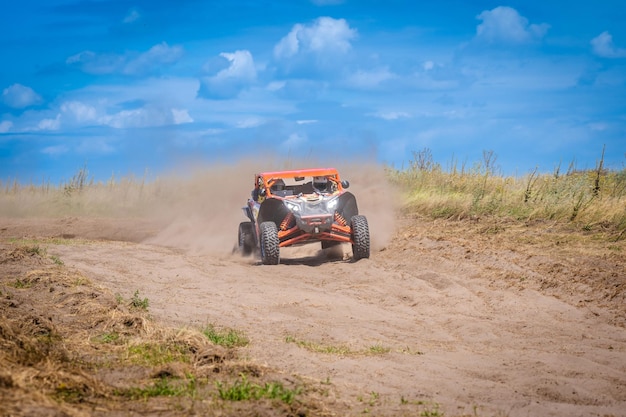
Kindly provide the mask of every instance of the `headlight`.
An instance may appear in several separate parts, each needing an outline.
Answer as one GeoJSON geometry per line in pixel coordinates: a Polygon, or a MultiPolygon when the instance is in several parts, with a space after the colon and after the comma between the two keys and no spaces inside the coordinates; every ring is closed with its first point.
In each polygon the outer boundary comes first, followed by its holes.
{"type": "Polygon", "coordinates": [[[338,202],[338,198],[334,198],[326,203],[326,206],[328,210],[334,210],[336,207],[338,202]]]}
{"type": "Polygon", "coordinates": [[[296,212],[300,211],[300,207],[298,204],[286,201],[285,200],[285,204],[287,208],[291,211],[296,212]]]}

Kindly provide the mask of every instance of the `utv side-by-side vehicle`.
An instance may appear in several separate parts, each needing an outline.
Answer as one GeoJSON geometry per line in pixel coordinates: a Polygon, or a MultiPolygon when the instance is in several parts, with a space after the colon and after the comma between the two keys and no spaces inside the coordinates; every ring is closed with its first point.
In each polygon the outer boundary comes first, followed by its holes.
{"type": "Polygon", "coordinates": [[[319,168],[259,173],[255,175],[254,186],[251,196],[243,210],[248,220],[239,224],[238,243],[240,252],[246,256],[259,251],[262,263],[268,265],[277,265],[280,261],[280,248],[320,241],[323,250],[341,243],[351,243],[354,260],[370,257],[370,239],[368,223],[365,216],[359,215],[355,196],[346,190],[350,184],[346,181],[342,181],[336,168],[319,168]]]}

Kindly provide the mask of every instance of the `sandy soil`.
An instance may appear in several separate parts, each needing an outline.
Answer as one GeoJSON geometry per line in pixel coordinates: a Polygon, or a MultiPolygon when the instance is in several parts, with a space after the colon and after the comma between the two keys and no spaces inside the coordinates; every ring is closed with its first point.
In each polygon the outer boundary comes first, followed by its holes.
{"type": "MultiPolygon", "coordinates": [[[[392,238],[377,242],[371,258],[354,263],[348,260],[349,246],[340,254],[328,254],[309,246],[283,251],[279,266],[263,266],[255,259],[232,254],[236,224],[231,233],[203,245],[190,237],[198,234],[192,220],[174,222],[164,229],[150,221],[106,218],[14,219],[0,221],[0,237],[64,237],[48,245],[48,254],[60,257],[67,266],[83,271],[90,279],[129,299],[136,290],[150,301],[150,312],[156,320],[179,327],[214,324],[242,330],[252,341],[243,354],[252,360],[291,373],[332,384],[341,399],[351,404],[352,415],[407,415],[407,404],[419,404],[429,410],[447,415],[512,416],[626,416],[625,249],[623,242],[594,244],[593,248],[582,247],[571,234],[548,225],[488,225],[430,221],[404,218],[397,221],[392,238]]],[[[379,219],[372,218],[374,231],[379,219]]]]}

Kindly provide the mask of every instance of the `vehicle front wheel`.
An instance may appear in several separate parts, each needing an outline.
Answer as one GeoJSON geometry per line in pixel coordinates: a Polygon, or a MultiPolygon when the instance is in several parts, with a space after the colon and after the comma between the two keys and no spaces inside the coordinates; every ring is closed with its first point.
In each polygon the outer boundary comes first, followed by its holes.
{"type": "Polygon", "coordinates": [[[261,260],[264,265],[275,265],[279,264],[280,258],[280,253],[278,231],[276,224],[270,221],[271,222],[264,222],[260,224],[260,238],[261,260]]]}
{"type": "Polygon", "coordinates": [[[357,261],[364,258],[369,258],[370,254],[370,239],[368,223],[366,217],[361,215],[354,215],[351,220],[353,260],[357,261]]]}
{"type": "Polygon", "coordinates": [[[252,222],[243,222],[239,224],[238,237],[238,247],[240,252],[243,256],[247,256],[251,255],[255,248],[254,226],[252,222]]]}

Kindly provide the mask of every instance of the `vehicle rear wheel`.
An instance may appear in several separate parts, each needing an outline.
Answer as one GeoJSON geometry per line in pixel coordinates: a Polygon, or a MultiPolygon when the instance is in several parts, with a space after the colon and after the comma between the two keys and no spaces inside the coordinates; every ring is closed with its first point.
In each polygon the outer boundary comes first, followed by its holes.
{"type": "Polygon", "coordinates": [[[252,254],[255,248],[254,226],[252,222],[243,222],[239,224],[238,237],[238,246],[240,253],[244,256],[248,256],[252,254]]]}
{"type": "Polygon", "coordinates": [[[280,253],[278,231],[276,224],[270,221],[268,222],[264,222],[260,224],[260,239],[261,259],[263,264],[268,265],[275,265],[279,264],[280,258],[280,253]]]}
{"type": "Polygon", "coordinates": [[[354,215],[351,220],[353,259],[357,261],[364,258],[369,258],[370,254],[370,239],[368,223],[366,217],[361,215],[354,215]]]}

